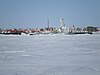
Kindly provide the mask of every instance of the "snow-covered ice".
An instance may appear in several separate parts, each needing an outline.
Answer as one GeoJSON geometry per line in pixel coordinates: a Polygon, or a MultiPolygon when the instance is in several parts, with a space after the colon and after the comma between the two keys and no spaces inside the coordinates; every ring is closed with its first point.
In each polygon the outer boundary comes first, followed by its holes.
{"type": "Polygon", "coordinates": [[[0,35],[0,75],[100,75],[100,35],[87,35],[89,34],[83,35],[62,35],[58,34],[60,35],[40,35],[24,36],[18,35],[20,36],[10,35],[0,35]]]}

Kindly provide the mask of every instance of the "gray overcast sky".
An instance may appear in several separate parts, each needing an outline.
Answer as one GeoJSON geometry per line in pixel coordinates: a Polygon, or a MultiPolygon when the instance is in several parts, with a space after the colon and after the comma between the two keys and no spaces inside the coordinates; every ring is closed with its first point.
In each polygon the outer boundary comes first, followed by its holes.
{"type": "Polygon", "coordinates": [[[58,27],[59,25],[59,18],[62,17],[63,17],[65,22],[66,26],[72,26],[73,24],[79,27],[87,25],[99,26],[100,28],[100,0],[0,0],[0,27],[3,28],[35,28],[39,27],[37,28],[46,27],[47,25],[47,15],[49,15],[50,25],[51,26],[58,27]]]}

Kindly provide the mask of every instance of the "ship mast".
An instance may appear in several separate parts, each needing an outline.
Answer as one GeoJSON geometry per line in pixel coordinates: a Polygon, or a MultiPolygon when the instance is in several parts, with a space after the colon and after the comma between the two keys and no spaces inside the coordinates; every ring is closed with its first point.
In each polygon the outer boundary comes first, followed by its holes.
{"type": "Polygon", "coordinates": [[[49,30],[49,19],[47,19],[47,24],[49,30]]]}
{"type": "Polygon", "coordinates": [[[47,15],[47,27],[49,31],[49,15],[47,15]]]}

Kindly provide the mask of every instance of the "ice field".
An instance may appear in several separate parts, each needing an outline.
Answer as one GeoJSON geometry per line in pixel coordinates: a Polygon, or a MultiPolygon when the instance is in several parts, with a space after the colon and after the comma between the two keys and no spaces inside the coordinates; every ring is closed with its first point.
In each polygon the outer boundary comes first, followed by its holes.
{"type": "Polygon", "coordinates": [[[95,34],[89,35],[90,34],[82,35],[70,35],[57,34],[53,35],[34,35],[30,36],[14,35],[0,35],[0,75],[100,75],[100,35],[93,35],[95,34]]]}

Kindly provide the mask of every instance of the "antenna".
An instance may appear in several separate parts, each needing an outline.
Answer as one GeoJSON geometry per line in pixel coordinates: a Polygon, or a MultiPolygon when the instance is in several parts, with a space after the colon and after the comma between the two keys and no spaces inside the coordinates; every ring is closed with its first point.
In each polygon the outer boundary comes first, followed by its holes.
{"type": "Polygon", "coordinates": [[[47,15],[47,24],[49,30],[49,15],[47,15]]]}

